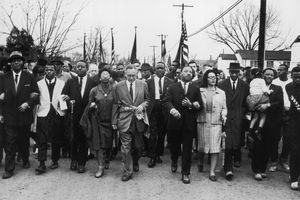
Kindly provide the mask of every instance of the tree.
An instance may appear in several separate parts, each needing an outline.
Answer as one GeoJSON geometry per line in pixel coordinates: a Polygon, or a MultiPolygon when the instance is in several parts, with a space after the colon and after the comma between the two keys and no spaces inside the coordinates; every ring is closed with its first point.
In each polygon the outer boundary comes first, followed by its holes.
{"type": "Polygon", "coordinates": [[[22,15],[24,20],[20,22],[21,31],[25,32],[33,38],[35,46],[36,51],[34,52],[40,57],[48,56],[49,57],[59,56],[68,51],[82,45],[80,41],[71,43],[67,40],[67,36],[76,22],[82,9],[82,7],[75,11],[72,16],[68,16],[65,12],[66,4],[62,4],[67,1],[59,0],[52,1],[40,0],[26,0],[22,2],[24,3],[13,4],[7,9],[9,7],[0,7],[5,15],[0,19],[2,23],[7,29],[7,31],[1,29],[1,33],[9,35],[9,31],[16,27],[19,19],[20,19],[22,15]]]}
{"type": "MultiPolygon", "coordinates": [[[[258,48],[259,38],[259,19],[260,13],[259,8],[251,4],[245,4],[238,9],[227,17],[223,17],[220,21],[215,23],[212,28],[208,33],[210,38],[220,43],[224,44],[228,47],[234,52],[237,50],[255,50],[258,48]]],[[[266,49],[271,49],[275,50],[284,46],[286,41],[281,36],[279,15],[273,8],[269,8],[267,12],[266,25],[266,49]]]]}

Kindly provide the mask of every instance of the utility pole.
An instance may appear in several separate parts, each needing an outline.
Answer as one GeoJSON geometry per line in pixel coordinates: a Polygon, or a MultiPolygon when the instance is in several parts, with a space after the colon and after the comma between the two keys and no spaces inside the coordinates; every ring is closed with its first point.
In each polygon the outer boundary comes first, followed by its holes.
{"type": "Polygon", "coordinates": [[[155,48],[159,46],[157,46],[153,45],[149,47],[153,48],[153,66],[154,68],[156,63],[155,54],[155,48]]]}
{"type": "MultiPolygon", "coordinates": [[[[169,35],[159,34],[161,35],[156,35],[161,38],[161,62],[165,62],[165,60],[163,54],[164,49],[162,48],[164,48],[163,45],[163,40],[166,41],[166,37],[169,35]]],[[[164,45],[165,47],[165,42],[164,45]]]]}
{"type": "Polygon", "coordinates": [[[261,0],[260,17],[259,35],[259,40],[258,57],[258,66],[261,70],[262,69],[264,68],[265,52],[265,38],[266,20],[266,1],[268,0],[261,0]]]}
{"type": "Polygon", "coordinates": [[[183,3],[180,5],[172,5],[175,7],[181,7],[182,9],[181,17],[183,21],[184,12],[184,8],[189,7],[194,7],[191,5],[186,5],[183,3]]]}

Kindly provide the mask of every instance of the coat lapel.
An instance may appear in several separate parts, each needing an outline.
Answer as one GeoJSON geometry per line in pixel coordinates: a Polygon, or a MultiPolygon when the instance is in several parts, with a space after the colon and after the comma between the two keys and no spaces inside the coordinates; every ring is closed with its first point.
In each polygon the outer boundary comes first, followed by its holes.
{"type": "Polygon", "coordinates": [[[17,93],[14,80],[13,74],[11,71],[9,78],[8,77],[9,85],[11,85],[12,89],[13,87],[12,91],[14,96],[16,96],[16,92],[17,93]]]}
{"type": "Polygon", "coordinates": [[[135,83],[135,94],[133,102],[135,102],[137,98],[138,94],[139,95],[141,88],[141,86],[137,80],[135,83]]]}
{"type": "Polygon", "coordinates": [[[42,82],[41,88],[45,93],[44,94],[46,95],[46,99],[50,101],[48,102],[51,102],[49,91],[46,81],[45,77],[44,80],[42,82]]]}
{"type": "Polygon", "coordinates": [[[18,94],[24,84],[25,80],[25,77],[24,72],[21,72],[19,83],[17,88],[17,92],[16,93],[18,94]]]}

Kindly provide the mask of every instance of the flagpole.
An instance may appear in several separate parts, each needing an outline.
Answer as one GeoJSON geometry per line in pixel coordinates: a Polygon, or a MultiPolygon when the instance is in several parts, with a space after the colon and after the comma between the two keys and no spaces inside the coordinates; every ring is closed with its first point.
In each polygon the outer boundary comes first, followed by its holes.
{"type": "Polygon", "coordinates": [[[111,58],[111,65],[114,65],[115,63],[115,56],[114,43],[113,32],[113,28],[111,28],[111,33],[112,43],[111,58]]]}

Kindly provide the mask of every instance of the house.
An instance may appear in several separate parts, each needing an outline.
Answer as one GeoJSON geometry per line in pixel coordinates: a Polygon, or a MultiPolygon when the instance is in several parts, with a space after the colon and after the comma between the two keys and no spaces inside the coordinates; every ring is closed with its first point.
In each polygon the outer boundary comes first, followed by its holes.
{"type": "MultiPolygon", "coordinates": [[[[291,51],[266,51],[265,54],[265,62],[264,66],[267,67],[271,67],[276,69],[280,64],[286,64],[289,66],[290,66],[291,58],[291,51]]],[[[235,55],[239,63],[244,67],[250,66],[251,67],[258,67],[258,51],[250,50],[237,50],[235,55]]]]}
{"type": "Polygon", "coordinates": [[[218,69],[223,71],[227,77],[229,75],[228,68],[230,63],[235,62],[237,62],[237,58],[236,58],[235,54],[228,54],[222,53],[221,55],[220,53],[217,59],[217,63],[218,69]]]}

